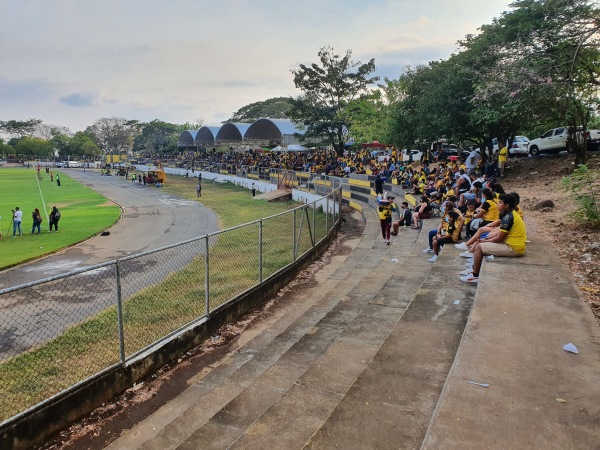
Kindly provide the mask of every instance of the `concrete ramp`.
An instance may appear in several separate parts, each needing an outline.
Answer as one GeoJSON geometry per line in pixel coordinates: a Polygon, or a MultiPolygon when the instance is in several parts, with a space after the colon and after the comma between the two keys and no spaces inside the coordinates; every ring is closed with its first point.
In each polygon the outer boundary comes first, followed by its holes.
{"type": "Polygon", "coordinates": [[[254,199],[265,200],[271,202],[284,201],[288,201],[292,199],[292,193],[290,190],[278,189],[273,191],[258,195],[254,197],[254,199]]]}

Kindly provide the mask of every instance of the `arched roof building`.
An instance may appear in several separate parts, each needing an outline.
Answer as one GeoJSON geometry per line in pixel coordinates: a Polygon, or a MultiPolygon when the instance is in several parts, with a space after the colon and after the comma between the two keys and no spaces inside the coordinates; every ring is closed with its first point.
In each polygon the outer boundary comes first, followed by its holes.
{"type": "Polygon", "coordinates": [[[279,119],[261,118],[251,124],[247,123],[226,123],[219,127],[213,126],[204,126],[197,130],[187,130],[182,132],[178,140],[178,147],[197,147],[209,145],[228,144],[239,144],[250,143],[262,146],[286,146],[299,143],[296,134],[303,134],[303,130],[294,125],[290,120],[284,119],[279,119]]]}
{"type": "Polygon", "coordinates": [[[221,127],[211,126],[202,126],[198,131],[195,141],[196,145],[212,145],[215,143],[216,137],[221,127]]]}
{"type": "Polygon", "coordinates": [[[286,146],[292,144],[298,144],[299,142],[295,135],[296,133],[303,134],[303,130],[295,126],[290,120],[284,119],[277,119],[261,118],[254,122],[247,130],[245,136],[246,141],[258,142],[262,144],[271,145],[279,145],[286,146]]]}
{"type": "Polygon", "coordinates": [[[248,129],[252,124],[248,123],[224,123],[220,128],[215,138],[215,140],[219,142],[236,143],[242,143],[244,139],[245,134],[248,129]]]}
{"type": "Polygon", "coordinates": [[[180,135],[178,139],[178,142],[177,146],[180,147],[194,147],[195,145],[195,140],[198,133],[198,131],[196,130],[184,130],[180,135]]]}

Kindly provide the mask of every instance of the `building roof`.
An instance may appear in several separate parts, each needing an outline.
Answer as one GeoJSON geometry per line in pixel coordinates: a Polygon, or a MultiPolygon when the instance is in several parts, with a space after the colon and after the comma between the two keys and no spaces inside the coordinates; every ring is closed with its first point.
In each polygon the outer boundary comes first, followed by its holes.
{"type": "Polygon", "coordinates": [[[178,141],[178,146],[184,147],[187,146],[194,146],[195,142],[196,135],[198,134],[198,130],[184,130],[180,135],[178,141]]]}
{"type": "Polygon", "coordinates": [[[230,122],[222,125],[216,135],[215,140],[220,141],[237,141],[242,142],[244,138],[245,134],[248,129],[252,124],[248,123],[234,123],[230,122]]]}

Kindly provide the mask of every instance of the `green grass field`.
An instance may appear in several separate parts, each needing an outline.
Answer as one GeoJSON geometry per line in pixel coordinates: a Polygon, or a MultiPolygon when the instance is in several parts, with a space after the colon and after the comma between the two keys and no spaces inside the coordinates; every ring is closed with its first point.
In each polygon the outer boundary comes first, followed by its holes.
{"type": "Polygon", "coordinates": [[[77,182],[64,173],[54,170],[54,175],[60,174],[61,186],[57,187],[56,178],[53,183],[43,169],[38,176],[35,168],[0,168],[0,229],[4,238],[0,243],[0,269],[8,267],[55,251],[86,239],[114,224],[120,218],[120,207],[89,188],[77,182]],[[12,238],[13,229],[10,225],[12,217],[11,211],[18,206],[23,212],[22,230],[24,236],[12,238]],[[52,206],[57,206],[61,213],[58,233],[49,233],[49,214],[52,206]],[[32,221],[31,214],[35,208],[39,209],[43,219],[41,226],[42,234],[31,235],[32,221]]]}
{"type": "MultiPolygon", "coordinates": [[[[0,421],[7,418],[119,361],[116,307],[110,307],[102,312],[70,328],[59,336],[31,350],[0,363],[0,421]]],[[[183,269],[170,275],[160,282],[138,292],[124,302],[123,311],[126,354],[129,355],[201,315],[204,295],[204,257],[201,255],[183,269]]],[[[257,249],[258,227],[254,225],[233,230],[218,239],[211,248],[210,297],[211,309],[252,286],[258,281],[257,249]]],[[[298,205],[294,202],[273,203],[252,199],[248,190],[228,184],[213,184],[207,180],[203,184],[203,195],[200,201],[217,212],[225,229],[282,212],[298,205]]],[[[263,273],[265,278],[293,261],[292,245],[293,215],[289,214],[265,222],[263,231],[264,249],[263,273]]],[[[182,198],[196,199],[196,180],[169,176],[167,191],[182,198]]],[[[311,246],[307,217],[297,214],[297,229],[303,228],[298,244],[299,255],[311,246]]],[[[326,234],[324,215],[317,210],[317,240],[326,234]]],[[[7,240],[26,242],[24,237],[7,240]]],[[[24,170],[26,177],[35,177],[24,170]]]]}

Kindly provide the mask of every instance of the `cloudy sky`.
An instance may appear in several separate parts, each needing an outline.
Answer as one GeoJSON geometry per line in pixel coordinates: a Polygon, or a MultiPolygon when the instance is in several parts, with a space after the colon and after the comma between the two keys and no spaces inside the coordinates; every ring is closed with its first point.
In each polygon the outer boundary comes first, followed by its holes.
{"type": "Polygon", "coordinates": [[[446,58],[457,48],[457,41],[508,9],[508,0],[213,0],[0,0],[0,120],[38,118],[48,124],[65,126],[74,131],[82,130],[99,118],[114,116],[145,121],[156,119],[177,123],[203,119],[205,124],[218,124],[244,105],[273,97],[298,95],[290,71],[300,64],[315,62],[319,48],[328,44],[341,53],[351,48],[354,60],[364,62],[375,57],[377,75],[397,78],[403,67],[446,58]]]}

